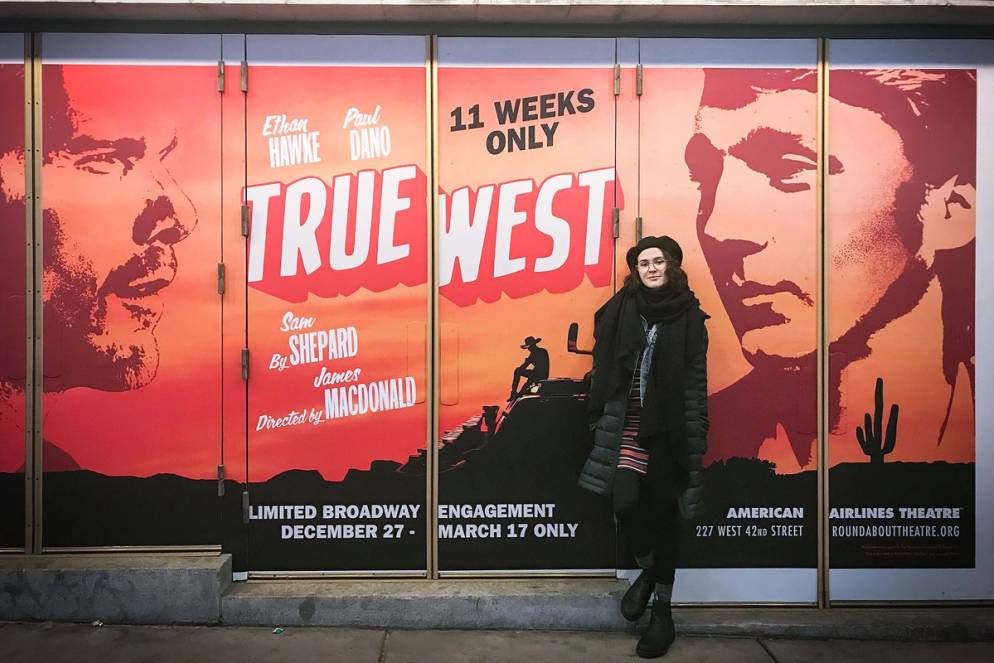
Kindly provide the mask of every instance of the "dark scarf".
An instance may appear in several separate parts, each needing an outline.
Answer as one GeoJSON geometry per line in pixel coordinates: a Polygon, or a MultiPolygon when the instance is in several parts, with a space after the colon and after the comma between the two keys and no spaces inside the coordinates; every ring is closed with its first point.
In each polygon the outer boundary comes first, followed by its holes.
{"type": "Polygon", "coordinates": [[[662,438],[676,451],[686,451],[685,384],[686,365],[701,348],[705,315],[700,309],[698,300],[690,290],[677,293],[665,286],[656,290],[641,288],[636,293],[624,288],[614,295],[595,315],[593,359],[595,371],[587,404],[592,417],[599,416],[608,400],[624,399],[630,386],[637,357],[646,343],[640,315],[651,325],[659,325],[648,383],[644,386],[644,403],[638,436],[648,449],[662,438]]]}
{"type": "Polygon", "coordinates": [[[641,285],[635,294],[636,307],[639,314],[652,326],[660,322],[667,324],[674,322],[686,312],[692,301],[696,303],[696,298],[689,289],[682,292],[675,292],[666,285],[652,290],[641,285]]]}

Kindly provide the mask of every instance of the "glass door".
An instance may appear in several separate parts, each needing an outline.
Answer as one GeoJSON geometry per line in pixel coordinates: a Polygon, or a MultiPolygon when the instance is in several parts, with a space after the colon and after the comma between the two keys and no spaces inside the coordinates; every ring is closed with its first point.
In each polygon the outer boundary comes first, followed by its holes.
{"type": "Polygon", "coordinates": [[[213,546],[219,544],[216,471],[219,463],[221,298],[216,287],[216,267],[220,257],[220,96],[216,80],[221,38],[217,35],[52,34],[41,35],[42,111],[43,341],[43,542],[45,549],[120,546],[213,546]]]}
{"type": "Polygon", "coordinates": [[[427,562],[426,515],[428,480],[425,456],[429,411],[427,375],[429,234],[428,230],[427,41],[423,37],[246,36],[247,85],[245,122],[247,178],[243,198],[247,206],[247,426],[249,570],[253,572],[296,572],[425,575],[427,562]]]}
{"type": "Polygon", "coordinates": [[[438,566],[440,574],[615,573],[614,525],[607,501],[578,487],[577,480],[590,447],[585,405],[593,313],[614,291],[614,227],[626,198],[615,168],[615,39],[442,38],[438,40],[438,179],[440,386],[438,457],[438,566]]]}

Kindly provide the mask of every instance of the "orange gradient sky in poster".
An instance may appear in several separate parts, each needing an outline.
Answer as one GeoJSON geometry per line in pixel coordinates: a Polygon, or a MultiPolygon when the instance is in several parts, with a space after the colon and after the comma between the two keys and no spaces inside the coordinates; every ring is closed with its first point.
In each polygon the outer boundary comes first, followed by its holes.
{"type": "MultiPolygon", "coordinates": [[[[557,173],[575,173],[614,166],[614,105],[612,68],[468,68],[440,67],[438,74],[439,106],[439,189],[446,193],[466,185],[475,190],[481,186],[529,178],[537,184],[557,173]],[[589,112],[547,119],[559,122],[553,146],[491,155],[486,148],[487,133],[499,128],[493,104],[497,101],[588,88],[594,91],[595,108],[589,112]],[[452,109],[459,105],[465,109],[478,103],[484,128],[457,132],[450,132],[452,109]]],[[[550,377],[582,378],[591,367],[590,357],[566,352],[567,327],[572,320],[580,323],[580,348],[591,348],[593,312],[613,293],[610,285],[595,287],[587,277],[573,291],[557,294],[540,292],[516,299],[505,295],[493,303],[480,302],[462,307],[440,296],[442,406],[440,410],[440,430],[442,434],[480,412],[483,405],[503,405],[509,393],[513,370],[525,359],[526,351],[520,348],[526,336],[540,337],[550,356],[550,377]]],[[[612,250],[610,243],[601,243],[601,261],[610,261],[612,250]]],[[[613,205],[609,197],[604,202],[609,210],[613,205]]],[[[516,126],[539,123],[518,122],[516,126]]],[[[534,276],[539,285],[543,276],[534,276]]]]}

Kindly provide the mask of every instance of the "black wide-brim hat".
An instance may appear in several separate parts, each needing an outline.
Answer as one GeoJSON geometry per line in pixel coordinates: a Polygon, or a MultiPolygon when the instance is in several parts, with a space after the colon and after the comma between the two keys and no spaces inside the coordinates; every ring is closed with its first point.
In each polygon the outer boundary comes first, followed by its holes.
{"type": "Polygon", "coordinates": [[[643,251],[649,248],[659,248],[671,257],[681,263],[683,255],[681,247],[675,240],[668,236],[645,236],[636,245],[629,249],[626,255],[626,262],[633,273],[636,269],[636,264],[639,254],[643,251]]]}
{"type": "Polygon", "coordinates": [[[533,345],[534,345],[542,341],[541,337],[537,338],[529,336],[524,339],[524,344],[520,346],[522,349],[526,349],[533,345]]]}

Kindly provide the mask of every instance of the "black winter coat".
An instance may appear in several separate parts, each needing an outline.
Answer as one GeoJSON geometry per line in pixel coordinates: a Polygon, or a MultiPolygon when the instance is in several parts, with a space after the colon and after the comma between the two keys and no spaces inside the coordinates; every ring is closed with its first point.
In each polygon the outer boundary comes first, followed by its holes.
{"type": "MultiPolygon", "coordinates": [[[[689,360],[686,368],[684,408],[687,438],[687,453],[676,460],[687,475],[687,483],[678,498],[681,515],[687,519],[699,517],[703,511],[703,458],[707,450],[707,435],[709,427],[707,396],[707,355],[708,339],[705,327],[699,352],[689,360]]],[[[610,497],[618,459],[628,395],[626,391],[615,395],[605,404],[602,415],[592,424],[593,436],[593,447],[585,463],[578,482],[581,487],[601,495],[610,497]]],[[[596,365],[591,380],[597,380],[596,365]]],[[[650,449],[650,459],[653,453],[650,449]]]]}

